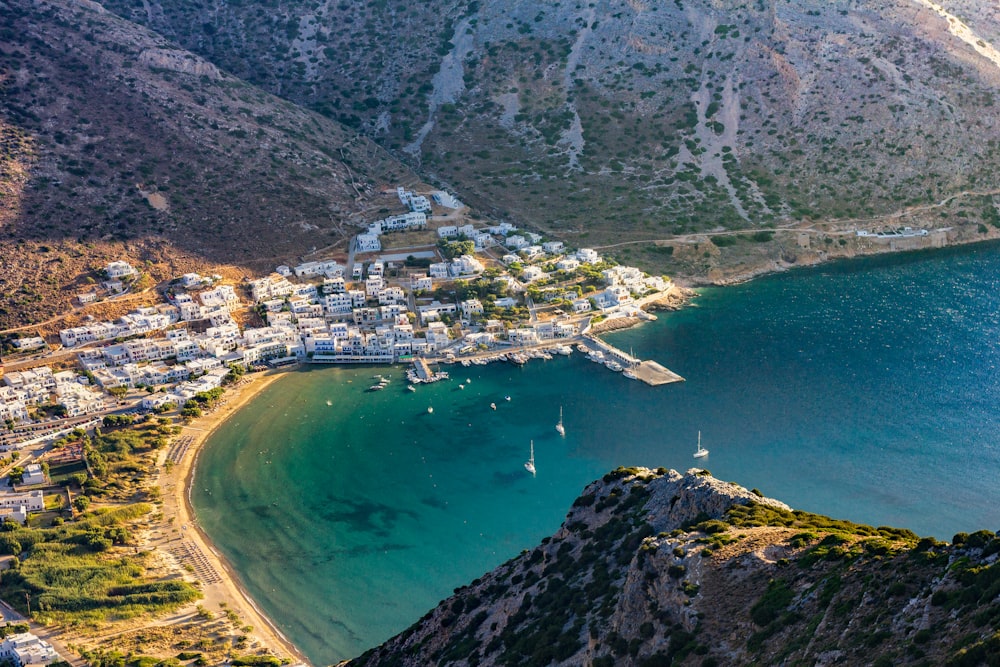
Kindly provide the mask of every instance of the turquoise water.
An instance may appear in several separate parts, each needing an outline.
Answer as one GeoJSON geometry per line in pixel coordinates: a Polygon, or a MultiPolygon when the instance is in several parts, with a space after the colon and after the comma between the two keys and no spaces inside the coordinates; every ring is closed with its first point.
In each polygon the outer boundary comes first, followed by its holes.
{"type": "Polygon", "coordinates": [[[711,454],[702,463],[718,477],[756,488],[795,507],[877,525],[896,525],[945,539],[957,532],[1000,528],[1000,381],[1000,248],[985,247],[856,262],[784,274],[733,288],[704,290],[694,306],[607,339],[638,356],[655,359],[686,377],[686,383],[653,388],[626,379],[577,355],[515,366],[451,367],[452,380],[406,392],[402,368],[320,368],[288,374],[222,427],[201,455],[193,495],[199,519],[265,611],[317,665],[356,655],[408,626],[453,590],[553,533],[584,485],[618,464],[690,468],[698,430],[711,454]],[[537,478],[523,471],[529,440],[535,440],[537,478]],[[366,392],[376,371],[393,375],[384,392],[366,392]],[[564,440],[553,429],[562,405],[567,432],[564,440]]]}

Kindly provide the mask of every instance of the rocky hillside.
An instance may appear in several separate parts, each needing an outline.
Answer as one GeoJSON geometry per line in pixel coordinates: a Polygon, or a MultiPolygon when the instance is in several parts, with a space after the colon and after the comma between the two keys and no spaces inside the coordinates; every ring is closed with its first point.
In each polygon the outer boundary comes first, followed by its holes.
{"type": "Polygon", "coordinates": [[[93,2],[0,0],[0,296],[0,325],[41,319],[82,287],[71,283],[110,258],[123,257],[168,271],[179,266],[230,263],[262,269],[343,240],[360,210],[383,205],[378,190],[387,185],[416,182],[415,176],[375,144],[331,120],[255,88],[145,28],[120,19],[93,2]]]}
{"type": "Polygon", "coordinates": [[[895,528],[874,528],[793,510],[781,503],[694,469],[683,475],[671,470],[618,469],[584,489],[557,534],[455,593],[408,630],[349,663],[352,667],[383,665],[562,665],[937,664],[968,665],[993,664],[1000,653],[1000,537],[988,531],[956,535],[952,546],[895,528]]]}
{"type": "MultiPolygon", "coordinates": [[[[154,28],[264,88],[354,125],[482,208],[591,245],[627,240],[662,239],[691,232],[833,218],[871,220],[906,207],[935,203],[964,190],[991,193],[1000,187],[1000,130],[994,106],[1000,86],[1000,16],[986,0],[836,0],[730,2],[713,0],[561,2],[439,0],[432,3],[272,0],[265,11],[255,3],[108,0],[106,6],[154,28]]],[[[962,220],[995,220],[995,206],[990,193],[961,208],[933,212],[962,220]]],[[[638,261],[673,261],[650,245],[634,247],[638,261]]]]}

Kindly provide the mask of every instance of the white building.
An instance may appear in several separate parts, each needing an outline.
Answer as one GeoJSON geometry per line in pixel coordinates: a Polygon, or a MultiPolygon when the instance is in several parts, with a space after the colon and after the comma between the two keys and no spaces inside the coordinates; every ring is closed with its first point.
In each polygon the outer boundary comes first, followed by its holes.
{"type": "Polygon", "coordinates": [[[455,226],[442,226],[437,229],[437,233],[440,238],[453,238],[458,236],[458,228],[455,226]]]}
{"type": "Polygon", "coordinates": [[[0,514],[4,510],[15,509],[23,506],[30,512],[44,510],[44,505],[43,492],[40,490],[31,490],[31,491],[12,493],[0,493],[0,514]]]}
{"type": "Polygon", "coordinates": [[[522,273],[522,280],[527,283],[547,277],[547,275],[540,267],[534,266],[526,266],[522,273]]]}
{"type": "Polygon", "coordinates": [[[417,195],[415,196],[411,196],[409,203],[410,211],[418,212],[422,212],[426,213],[431,211],[432,207],[430,201],[424,196],[417,195]]]}
{"type": "Polygon", "coordinates": [[[464,205],[452,195],[444,191],[437,191],[431,194],[434,202],[443,207],[453,209],[459,209],[464,205]]]}
{"type": "Polygon", "coordinates": [[[381,250],[381,243],[378,235],[374,234],[366,233],[357,235],[356,239],[357,249],[358,252],[377,252],[381,250]]]}
{"type": "Polygon", "coordinates": [[[216,289],[204,291],[199,294],[199,298],[203,305],[209,308],[224,307],[229,310],[237,309],[240,305],[240,300],[234,289],[231,285],[220,285],[216,289]]]}
{"type": "Polygon", "coordinates": [[[62,658],[49,643],[30,633],[20,633],[7,636],[0,644],[0,660],[8,660],[17,667],[41,666],[62,660],[62,658]]]}
{"type": "Polygon", "coordinates": [[[46,346],[45,342],[43,338],[36,336],[32,337],[27,337],[13,340],[12,344],[17,350],[22,351],[37,349],[46,346]]]}
{"type": "Polygon", "coordinates": [[[492,226],[488,228],[489,233],[499,235],[507,236],[519,228],[507,222],[503,222],[498,225],[492,226]]]}
{"type": "Polygon", "coordinates": [[[344,293],[327,294],[324,298],[324,307],[327,313],[333,315],[339,315],[350,314],[353,305],[353,301],[351,295],[344,293]]]}
{"type": "Polygon", "coordinates": [[[414,291],[420,290],[429,291],[433,289],[433,280],[425,274],[412,274],[410,277],[410,288],[414,291]]]}
{"type": "Polygon", "coordinates": [[[203,279],[198,273],[188,273],[181,276],[181,282],[183,286],[188,288],[193,287],[200,285],[203,279]]]}
{"type": "Polygon", "coordinates": [[[511,250],[519,250],[528,246],[529,242],[524,236],[518,235],[514,235],[506,238],[504,245],[511,250]]]}
{"type": "Polygon", "coordinates": [[[471,255],[463,255],[452,261],[450,271],[453,276],[467,276],[481,273],[484,269],[484,265],[478,259],[471,255]]]}
{"type": "Polygon", "coordinates": [[[117,279],[137,275],[138,271],[127,262],[119,260],[111,262],[105,267],[105,271],[109,279],[117,279]]]}
{"type": "Polygon", "coordinates": [[[556,269],[563,271],[574,271],[579,268],[581,262],[577,259],[572,257],[566,257],[559,260],[556,264],[556,269]]]}
{"type": "Polygon", "coordinates": [[[450,276],[450,265],[446,262],[441,262],[439,263],[432,263],[428,268],[429,274],[431,278],[445,279],[450,276]]]}
{"type": "Polygon", "coordinates": [[[393,287],[385,287],[378,292],[378,300],[381,305],[397,304],[401,304],[405,302],[406,298],[405,292],[399,287],[391,286],[393,287]]]}
{"type": "Polygon", "coordinates": [[[499,308],[509,309],[514,307],[517,305],[517,301],[515,298],[507,296],[509,297],[503,297],[495,300],[494,305],[499,308]]]}
{"type": "Polygon", "coordinates": [[[302,277],[326,275],[343,275],[344,267],[334,260],[327,261],[307,262],[294,267],[295,276],[302,277]]]}
{"type": "Polygon", "coordinates": [[[33,464],[35,463],[25,466],[22,479],[22,486],[28,486],[47,483],[44,472],[40,464],[33,464]]]}
{"type": "Polygon", "coordinates": [[[376,221],[370,224],[368,229],[369,233],[379,234],[396,231],[403,231],[411,229],[423,229],[426,225],[426,214],[421,211],[412,211],[407,213],[388,217],[384,219],[376,221]]]}
{"type": "Polygon", "coordinates": [[[483,315],[485,309],[479,299],[468,299],[460,303],[460,307],[463,317],[467,319],[471,319],[475,316],[483,315]]]}
{"type": "Polygon", "coordinates": [[[551,241],[542,244],[542,248],[546,253],[554,255],[563,252],[564,246],[563,242],[559,241],[551,241]]]}
{"type": "Polygon", "coordinates": [[[490,233],[482,232],[477,232],[471,236],[476,250],[483,250],[496,245],[496,241],[490,233]]]}
{"type": "Polygon", "coordinates": [[[582,248],[576,251],[576,258],[579,259],[581,263],[590,263],[592,264],[599,263],[601,259],[597,252],[589,248],[582,248]]]}
{"type": "Polygon", "coordinates": [[[536,245],[532,245],[521,249],[520,252],[526,259],[531,260],[537,259],[543,256],[544,252],[541,246],[536,245]]]}

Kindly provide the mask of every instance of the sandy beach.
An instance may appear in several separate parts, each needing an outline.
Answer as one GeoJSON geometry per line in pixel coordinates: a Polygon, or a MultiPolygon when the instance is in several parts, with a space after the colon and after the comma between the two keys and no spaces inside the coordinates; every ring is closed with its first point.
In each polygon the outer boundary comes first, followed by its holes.
{"type": "Polygon", "coordinates": [[[68,645],[81,649],[117,650],[123,653],[174,655],[180,645],[204,649],[211,656],[209,664],[223,664],[235,655],[258,655],[270,653],[290,664],[310,664],[303,654],[282,634],[256,605],[242,586],[236,574],[197,524],[189,498],[189,491],[200,450],[212,432],[283,374],[281,370],[247,375],[237,385],[230,387],[212,411],[184,426],[160,454],[156,484],[160,490],[159,511],[134,528],[138,548],[153,555],[147,560],[148,576],[169,579],[179,576],[198,585],[204,597],[165,616],[115,622],[97,629],[59,627],[51,629],[68,645]]]}
{"type": "MultiPolygon", "coordinates": [[[[190,502],[189,492],[199,452],[211,433],[264,389],[282,376],[281,370],[263,374],[248,375],[235,387],[229,390],[211,413],[192,421],[174,438],[187,440],[182,451],[171,450],[165,451],[159,482],[162,493],[162,522],[167,528],[159,539],[153,538],[150,545],[162,551],[167,559],[177,561],[187,576],[201,581],[204,598],[197,603],[210,611],[224,609],[239,615],[243,626],[252,626],[250,647],[270,649],[278,658],[286,658],[295,663],[310,663],[258,608],[240,583],[237,576],[197,524],[190,502]],[[172,454],[178,458],[173,465],[166,465],[166,458],[172,454]]],[[[197,615],[197,608],[185,608],[172,616],[178,623],[189,621],[192,614],[197,615]]]]}

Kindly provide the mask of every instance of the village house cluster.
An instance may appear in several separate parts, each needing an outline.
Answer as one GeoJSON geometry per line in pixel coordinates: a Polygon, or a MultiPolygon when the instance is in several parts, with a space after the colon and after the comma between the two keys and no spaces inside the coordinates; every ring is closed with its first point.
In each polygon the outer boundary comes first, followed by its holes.
{"type": "MultiPolygon", "coordinates": [[[[562,242],[549,240],[505,222],[489,226],[438,226],[435,235],[445,243],[471,241],[477,251],[416,268],[370,256],[349,267],[332,260],[306,262],[293,267],[277,266],[274,273],[238,286],[222,284],[220,277],[188,273],[170,282],[162,304],[137,309],[113,321],[91,322],[58,332],[64,348],[76,349],[81,372],[65,371],[54,373],[45,367],[6,375],[0,393],[0,417],[9,421],[28,421],[33,405],[63,404],[66,416],[99,413],[114,405],[96,386],[109,390],[145,387],[150,394],[141,404],[149,410],[171,403],[179,406],[197,393],[219,387],[232,365],[252,366],[299,361],[319,363],[390,363],[416,356],[441,357],[477,350],[536,344],[574,337],[590,310],[606,315],[634,313],[636,299],[671,288],[669,279],[645,275],[638,268],[612,265],[592,249],[567,249],[562,242]],[[561,304],[554,317],[528,317],[528,307],[555,301],[561,304]],[[258,326],[241,327],[233,314],[251,307],[262,319],[258,326]],[[489,270],[478,252],[486,250],[502,259],[489,270]],[[477,288],[456,293],[457,280],[477,288]]],[[[411,211],[372,222],[360,237],[427,227],[428,200],[400,188],[396,194],[411,211]]],[[[110,277],[136,276],[135,269],[125,262],[112,262],[103,271],[110,277]]],[[[26,350],[46,346],[39,337],[15,340],[15,348],[26,350]]],[[[435,202],[461,205],[446,193],[435,193],[435,202]]]]}
{"type": "Polygon", "coordinates": [[[63,406],[67,418],[98,412],[106,408],[106,395],[91,386],[87,378],[72,371],[53,372],[48,366],[40,366],[29,370],[6,373],[3,377],[3,384],[0,388],[0,420],[16,422],[28,422],[32,407],[49,404],[58,404],[63,406]]]}

